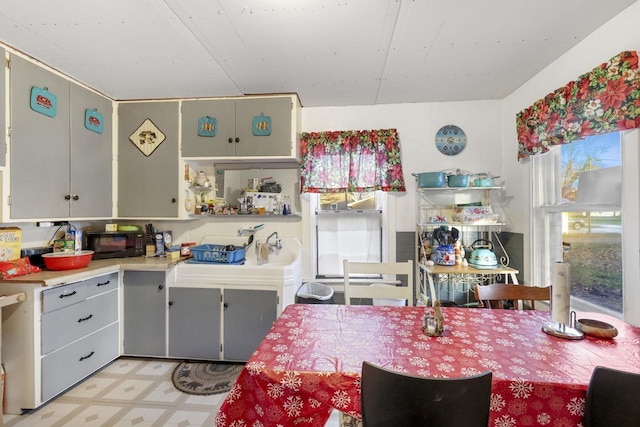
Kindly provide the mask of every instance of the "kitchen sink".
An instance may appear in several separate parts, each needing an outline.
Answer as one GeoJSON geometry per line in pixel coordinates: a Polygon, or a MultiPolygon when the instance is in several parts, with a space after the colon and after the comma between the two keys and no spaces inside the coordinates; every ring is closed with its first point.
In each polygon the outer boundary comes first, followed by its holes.
{"type": "MultiPolygon", "coordinates": [[[[301,254],[301,242],[294,238],[281,238],[281,249],[273,249],[267,262],[258,261],[257,250],[257,242],[264,242],[266,237],[256,237],[254,243],[249,246],[245,253],[245,261],[243,265],[208,263],[191,263],[185,262],[181,263],[174,269],[176,285],[192,286],[197,284],[226,285],[277,286],[300,286],[302,273],[301,254]]],[[[203,240],[202,244],[231,245],[240,247],[247,242],[247,237],[208,237],[203,240]]]]}

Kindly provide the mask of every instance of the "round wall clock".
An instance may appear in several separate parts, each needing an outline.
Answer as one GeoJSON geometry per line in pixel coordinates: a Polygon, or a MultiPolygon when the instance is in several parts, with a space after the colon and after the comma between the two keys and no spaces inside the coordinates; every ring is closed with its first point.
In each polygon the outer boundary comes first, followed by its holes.
{"type": "Polygon", "coordinates": [[[438,130],[435,137],[435,143],[438,150],[445,155],[455,155],[461,152],[465,147],[467,143],[467,138],[465,132],[457,126],[453,125],[447,125],[438,130]]]}

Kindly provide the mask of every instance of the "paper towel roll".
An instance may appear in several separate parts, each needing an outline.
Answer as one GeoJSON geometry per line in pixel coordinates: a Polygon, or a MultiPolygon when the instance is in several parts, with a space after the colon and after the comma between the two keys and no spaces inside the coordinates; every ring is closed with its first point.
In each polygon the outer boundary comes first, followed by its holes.
{"type": "Polygon", "coordinates": [[[566,263],[558,262],[554,266],[554,277],[552,285],[551,313],[553,321],[559,323],[570,325],[570,264],[566,263]]]}

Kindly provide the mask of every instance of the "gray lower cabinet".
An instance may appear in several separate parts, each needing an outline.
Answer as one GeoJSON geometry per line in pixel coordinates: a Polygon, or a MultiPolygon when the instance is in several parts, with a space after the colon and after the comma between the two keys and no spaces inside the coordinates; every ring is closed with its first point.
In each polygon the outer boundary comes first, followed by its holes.
{"type": "Polygon", "coordinates": [[[237,99],[186,100],[182,105],[182,157],[232,157],[236,156],[285,157],[291,156],[296,142],[293,126],[294,100],[292,96],[276,96],[272,97],[252,97],[237,99]],[[199,122],[204,118],[215,120],[215,124],[209,124],[211,131],[204,136],[199,135],[199,122]],[[258,122],[266,117],[271,121],[271,127],[268,131],[254,128],[254,119],[258,122]]]}
{"type": "Polygon", "coordinates": [[[22,58],[11,55],[11,156],[10,163],[11,185],[11,218],[18,219],[29,218],[112,217],[112,101],[99,95],[22,58]],[[94,132],[85,126],[87,110],[94,110],[103,116],[103,133],[94,132]],[[54,98],[50,95],[56,96],[47,115],[34,110],[31,98],[36,98],[35,105],[46,104],[54,98]],[[45,90],[48,94],[43,98],[37,96],[37,90],[45,90]]]}
{"type": "Polygon", "coordinates": [[[220,352],[221,290],[217,288],[170,288],[169,293],[169,357],[178,358],[189,358],[215,360],[220,359],[220,352]]]}
{"type": "Polygon", "coordinates": [[[120,103],[118,107],[119,126],[118,135],[118,217],[167,218],[177,218],[179,214],[178,206],[180,177],[179,172],[179,147],[178,140],[179,102],[148,102],[120,103]]]}
{"type": "Polygon", "coordinates": [[[115,323],[93,334],[50,355],[45,356],[42,361],[42,401],[48,400],[113,360],[119,357],[118,344],[118,333],[119,325],[115,323]]]}
{"type": "Polygon", "coordinates": [[[42,306],[40,344],[42,382],[41,401],[47,401],[119,356],[118,285],[118,272],[42,291],[42,306]]]}
{"type": "Polygon", "coordinates": [[[169,357],[176,358],[236,361],[247,361],[270,329],[277,316],[277,292],[269,290],[257,290],[247,289],[169,287],[169,357]],[[221,337],[221,324],[223,333],[221,337]]]}
{"type": "Polygon", "coordinates": [[[224,309],[223,313],[224,319],[223,344],[224,360],[231,361],[247,361],[271,328],[277,317],[277,291],[267,290],[224,289],[224,309]]]}
{"type": "Polygon", "coordinates": [[[123,275],[123,351],[125,355],[142,356],[153,356],[166,357],[166,311],[167,304],[165,271],[134,271],[124,270],[123,275]]]}

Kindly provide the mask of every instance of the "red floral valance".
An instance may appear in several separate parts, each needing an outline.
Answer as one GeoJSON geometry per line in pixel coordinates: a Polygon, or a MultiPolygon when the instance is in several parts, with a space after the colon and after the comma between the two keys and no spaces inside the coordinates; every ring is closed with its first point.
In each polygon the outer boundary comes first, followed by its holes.
{"type": "Polygon", "coordinates": [[[547,152],[551,146],[567,143],[590,136],[640,127],[640,74],[638,68],[638,53],[634,51],[624,51],[603,64],[536,102],[531,106],[517,114],[516,120],[518,139],[518,160],[526,158],[532,155],[547,152]]]}
{"type": "Polygon", "coordinates": [[[379,190],[405,192],[405,187],[401,162],[399,140],[396,129],[381,129],[383,130],[340,131],[301,133],[301,191],[311,193],[362,192],[379,190]]]}

